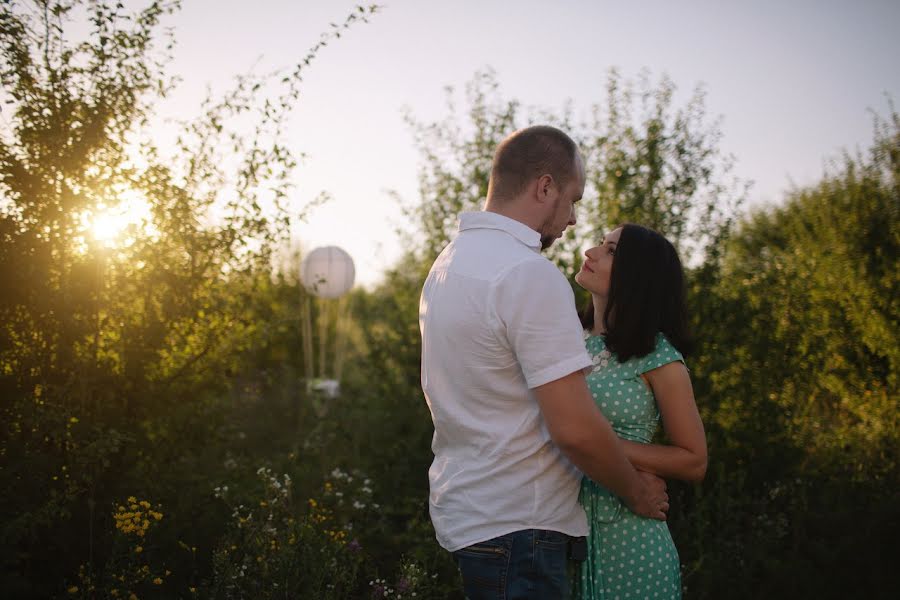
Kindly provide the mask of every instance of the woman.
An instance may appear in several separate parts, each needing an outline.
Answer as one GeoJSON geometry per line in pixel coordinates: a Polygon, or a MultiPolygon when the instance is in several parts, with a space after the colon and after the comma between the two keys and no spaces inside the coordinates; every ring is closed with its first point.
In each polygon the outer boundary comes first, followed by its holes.
{"type": "MultiPolygon", "coordinates": [[[[606,235],[601,245],[587,250],[585,263],[574,280],[592,295],[582,315],[587,347],[595,366],[586,379],[595,401],[622,441],[626,455],[636,468],[662,477],[699,482],[706,472],[707,454],[704,429],[693,396],[690,378],[681,354],[688,350],[682,266],[674,246],[658,233],[640,225],[626,224],[606,235]],[[660,417],[670,445],[650,444],[660,417]]],[[[582,564],[575,584],[576,596],[586,600],[621,598],[681,598],[680,560],[665,522],[639,517],[602,486],[585,477],[582,483],[580,500],[585,509],[590,526],[587,558],[582,564]]]]}

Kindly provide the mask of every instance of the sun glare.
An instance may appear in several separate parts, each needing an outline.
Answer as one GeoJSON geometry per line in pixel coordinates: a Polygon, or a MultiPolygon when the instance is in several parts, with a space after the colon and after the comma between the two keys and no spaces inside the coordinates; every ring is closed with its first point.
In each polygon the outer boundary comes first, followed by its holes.
{"type": "Polygon", "coordinates": [[[95,243],[107,248],[126,247],[132,244],[137,236],[141,234],[152,234],[156,231],[152,224],[150,208],[145,198],[140,193],[129,190],[119,194],[119,202],[109,206],[101,204],[93,210],[85,212],[82,216],[82,225],[85,236],[95,243]]]}
{"type": "Polygon", "coordinates": [[[117,240],[125,230],[129,223],[128,215],[120,213],[118,214],[107,209],[97,214],[92,221],[90,228],[93,239],[106,246],[115,246],[117,240]]]}

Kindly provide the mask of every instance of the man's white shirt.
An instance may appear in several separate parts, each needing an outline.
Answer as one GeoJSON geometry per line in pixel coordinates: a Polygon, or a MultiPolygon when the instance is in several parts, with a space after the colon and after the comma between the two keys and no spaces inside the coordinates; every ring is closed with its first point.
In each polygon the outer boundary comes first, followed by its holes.
{"type": "Polygon", "coordinates": [[[435,457],[430,470],[430,512],[439,543],[449,552],[511,532],[531,528],[553,530],[575,536],[588,534],[586,516],[577,501],[582,474],[565,458],[551,440],[532,389],[591,366],[570,285],[554,264],[540,254],[540,234],[522,223],[492,212],[473,212],[460,215],[459,235],[438,256],[425,282],[420,302],[420,327],[422,334],[422,385],[435,427],[432,447],[435,457]]]}

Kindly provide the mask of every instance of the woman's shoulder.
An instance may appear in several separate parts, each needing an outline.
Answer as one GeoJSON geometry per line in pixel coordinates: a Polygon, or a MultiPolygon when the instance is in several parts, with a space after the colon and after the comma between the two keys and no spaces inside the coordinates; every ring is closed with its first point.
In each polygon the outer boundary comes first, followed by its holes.
{"type": "Polygon", "coordinates": [[[661,331],[656,334],[654,352],[663,352],[675,354],[680,358],[682,358],[681,354],[667,336],[661,331]]]}
{"type": "Polygon", "coordinates": [[[663,332],[658,332],[656,336],[655,342],[653,350],[643,357],[636,359],[638,369],[638,373],[643,373],[673,362],[684,362],[684,357],[671,342],[663,332]]]}

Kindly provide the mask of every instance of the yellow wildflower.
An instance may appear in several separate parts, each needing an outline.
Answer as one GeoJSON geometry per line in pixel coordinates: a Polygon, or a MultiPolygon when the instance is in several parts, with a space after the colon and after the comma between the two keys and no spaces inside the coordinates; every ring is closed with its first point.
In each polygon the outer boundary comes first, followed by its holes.
{"type": "Polygon", "coordinates": [[[161,585],[163,582],[163,580],[159,577],[157,577],[153,579],[152,582],[157,585],[161,585]]]}
{"type": "Polygon", "coordinates": [[[68,593],[73,594],[77,593],[79,589],[78,587],[73,585],[67,589],[68,593]]]}
{"type": "Polygon", "coordinates": [[[141,553],[143,549],[142,546],[139,545],[134,548],[135,553],[139,554],[141,553]]]}

